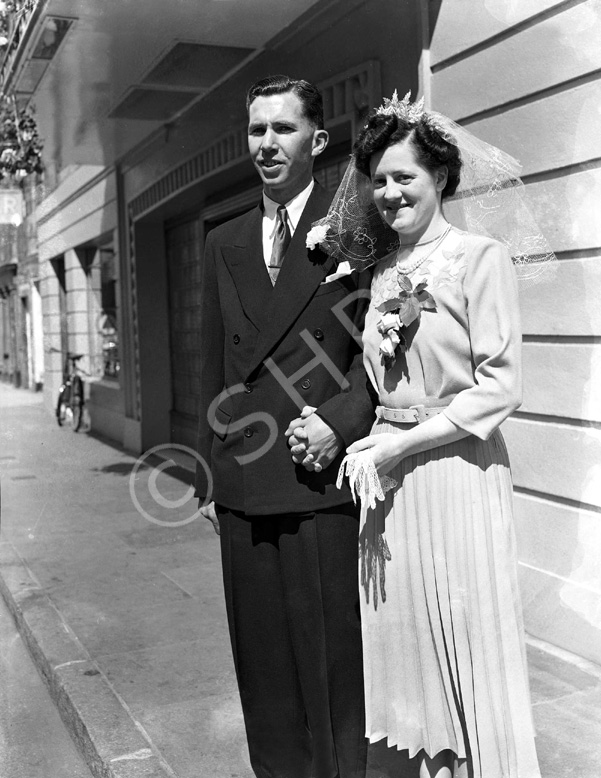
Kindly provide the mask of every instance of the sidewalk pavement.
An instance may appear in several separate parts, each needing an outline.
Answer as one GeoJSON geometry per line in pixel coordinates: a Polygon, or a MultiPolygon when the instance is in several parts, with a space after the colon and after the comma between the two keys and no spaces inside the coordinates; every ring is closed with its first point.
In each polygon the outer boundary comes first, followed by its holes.
{"type": "MultiPolygon", "coordinates": [[[[190,472],[184,467],[165,467],[156,456],[141,464],[131,480],[136,458],[85,432],[61,428],[42,406],[41,396],[0,383],[0,469],[2,496],[0,547],[0,590],[63,718],[95,777],[115,778],[251,778],[223,604],[218,539],[207,521],[194,517],[197,501],[187,499],[190,472]]],[[[601,767],[601,668],[533,640],[528,648],[538,748],[543,778],[598,778],[601,767]]],[[[396,754],[379,745],[370,749],[368,778],[415,778],[415,772],[396,754]]]]}
{"type": "Polygon", "coordinates": [[[0,773],[11,778],[44,778],[59,775],[63,778],[93,778],[77,750],[60,717],[55,705],[33,663],[4,600],[0,596],[0,773]]]}

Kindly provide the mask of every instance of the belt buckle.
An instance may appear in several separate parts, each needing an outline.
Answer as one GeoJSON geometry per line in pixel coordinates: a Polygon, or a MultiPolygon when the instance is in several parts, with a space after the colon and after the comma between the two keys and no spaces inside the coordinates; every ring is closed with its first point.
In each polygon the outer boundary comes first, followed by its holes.
{"type": "Polygon", "coordinates": [[[415,411],[417,416],[416,423],[421,423],[427,420],[426,409],[423,404],[411,405],[410,409],[415,411]]]}

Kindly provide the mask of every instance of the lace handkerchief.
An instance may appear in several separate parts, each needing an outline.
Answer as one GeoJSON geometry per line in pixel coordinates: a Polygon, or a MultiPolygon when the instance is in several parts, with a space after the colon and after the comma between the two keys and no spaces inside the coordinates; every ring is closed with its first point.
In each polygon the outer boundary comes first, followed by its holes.
{"type": "Polygon", "coordinates": [[[365,450],[357,453],[346,455],[340,466],[336,483],[337,488],[341,488],[343,478],[345,474],[348,478],[352,496],[356,505],[357,495],[363,504],[369,504],[370,508],[375,509],[376,499],[385,500],[385,493],[397,485],[397,481],[389,476],[379,476],[369,450],[365,450]]]}

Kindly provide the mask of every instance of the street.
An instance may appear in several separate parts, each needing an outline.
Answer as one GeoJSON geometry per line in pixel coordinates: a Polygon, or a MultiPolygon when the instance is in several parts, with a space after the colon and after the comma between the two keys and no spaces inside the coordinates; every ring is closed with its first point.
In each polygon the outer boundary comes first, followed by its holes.
{"type": "MultiPolygon", "coordinates": [[[[59,428],[36,394],[0,383],[0,473],[2,477],[2,531],[0,537],[0,588],[26,633],[38,667],[50,681],[54,701],[59,700],[67,721],[94,774],[119,778],[251,778],[223,603],[218,540],[208,522],[190,519],[197,507],[185,502],[190,474],[183,469],[161,470],[153,459],[139,463],[135,479],[130,478],[136,458],[88,434],[59,428]],[[149,486],[153,472],[159,492],[149,486]]],[[[538,753],[544,778],[597,778],[601,752],[601,668],[529,638],[528,655],[538,753]]],[[[30,659],[10,615],[2,610],[2,778],[68,778],[87,774],[30,659]]],[[[412,764],[382,742],[370,748],[367,778],[416,778],[412,764]]]]}
{"type": "Polygon", "coordinates": [[[91,778],[91,774],[60,719],[59,713],[33,663],[4,601],[0,597],[0,774],[6,778],[91,778]]]}
{"type": "MultiPolygon", "coordinates": [[[[45,675],[53,680],[53,695],[60,698],[79,743],[97,767],[110,765],[111,775],[128,775],[133,768],[152,775],[197,778],[234,775],[250,778],[222,596],[218,540],[211,527],[197,520],[183,526],[173,526],[168,521],[182,518],[185,507],[176,511],[158,506],[143,484],[136,491],[142,509],[164,525],[151,522],[133,506],[129,477],[136,459],[88,435],[57,427],[56,420],[43,409],[39,395],[0,385],[1,422],[2,528],[0,551],[3,593],[17,603],[45,675]]],[[[163,496],[175,499],[189,488],[168,474],[162,474],[157,482],[163,496]]],[[[140,479],[151,472],[150,467],[140,468],[140,479]]],[[[46,778],[62,778],[60,771],[46,778]]]]}

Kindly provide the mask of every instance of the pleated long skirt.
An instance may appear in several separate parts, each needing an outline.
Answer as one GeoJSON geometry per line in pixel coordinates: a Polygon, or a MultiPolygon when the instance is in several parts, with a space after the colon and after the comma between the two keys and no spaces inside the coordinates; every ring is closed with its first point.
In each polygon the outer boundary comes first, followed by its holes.
{"type": "MultiPolygon", "coordinates": [[[[539,778],[526,667],[522,617],[518,585],[512,505],[512,486],[506,449],[499,431],[486,442],[473,436],[405,459],[390,474],[399,483],[374,510],[362,509],[360,537],[360,573],[364,653],[367,738],[373,743],[387,737],[388,745],[408,750],[411,758],[423,749],[430,757],[449,748],[458,758],[455,775],[471,778],[539,778]]],[[[404,426],[379,420],[372,432],[399,432],[404,426]]]]}

